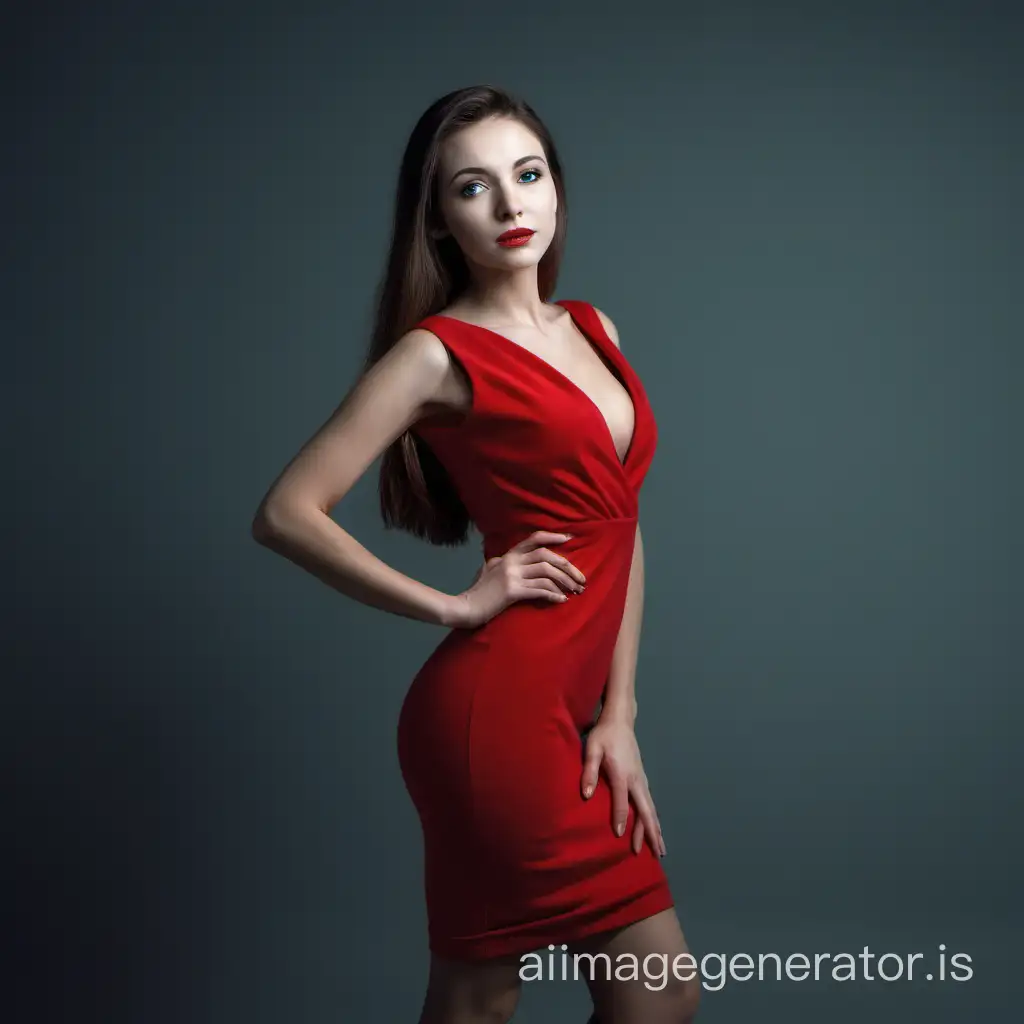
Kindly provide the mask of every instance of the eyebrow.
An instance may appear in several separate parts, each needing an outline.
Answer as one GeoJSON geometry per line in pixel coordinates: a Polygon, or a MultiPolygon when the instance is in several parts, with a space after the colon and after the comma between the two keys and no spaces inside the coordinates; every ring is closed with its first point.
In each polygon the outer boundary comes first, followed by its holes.
{"type": "MultiPolygon", "coordinates": [[[[452,176],[449,183],[450,184],[462,174],[471,173],[487,174],[491,173],[485,168],[479,167],[465,167],[456,172],[452,176]]],[[[529,155],[520,158],[514,162],[513,169],[518,167],[523,164],[532,161],[537,161],[546,162],[542,156],[536,155],[529,155]]]]}

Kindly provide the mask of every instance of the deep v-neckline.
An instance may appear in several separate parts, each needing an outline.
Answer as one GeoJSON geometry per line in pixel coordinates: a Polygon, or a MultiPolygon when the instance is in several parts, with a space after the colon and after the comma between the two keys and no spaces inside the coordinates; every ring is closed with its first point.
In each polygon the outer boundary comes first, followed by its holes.
{"type": "Polygon", "coordinates": [[[435,315],[483,332],[487,335],[499,339],[518,352],[534,366],[541,368],[555,380],[583,399],[600,421],[612,455],[621,469],[625,471],[635,447],[638,423],[638,412],[636,399],[628,379],[628,374],[600,343],[595,341],[568,307],[560,300],[555,302],[568,313],[572,324],[591,348],[597,351],[598,356],[605,365],[611,363],[614,370],[608,369],[622,386],[633,407],[633,426],[625,454],[620,458],[614,436],[607,419],[595,400],[574,381],[543,357],[508,337],[487,327],[444,314],[435,315]]]}

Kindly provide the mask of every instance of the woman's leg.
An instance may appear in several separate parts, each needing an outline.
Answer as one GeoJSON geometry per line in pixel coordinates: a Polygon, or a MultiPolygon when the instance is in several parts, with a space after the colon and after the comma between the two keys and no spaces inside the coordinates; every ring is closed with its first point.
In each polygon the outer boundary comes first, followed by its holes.
{"type": "Polygon", "coordinates": [[[476,962],[450,960],[432,954],[426,995],[418,1024],[506,1024],[511,1020],[519,1000],[522,982],[519,973],[522,963],[519,955],[476,962]]]}
{"type": "Polygon", "coordinates": [[[700,980],[689,957],[675,960],[680,954],[690,953],[675,911],[670,909],[624,927],[573,944],[569,951],[570,957],[577,953],[591,954],[592,960],[584,956],[579,959],[579,975],[586,980],[594,1004],[594,1013],[586,1024],[688,1024],[695,1016],[700,1001],[700,980]],[[635,964],[634,976],[628,980],[620,980],[614,975],[625,974],[624,965],[635,964]],[[686,979],[691,973],[695,975],[691,980],[680,980],[680,975],[686,979]],[[631,959],[617,960],[625,955],[631,959]]]}

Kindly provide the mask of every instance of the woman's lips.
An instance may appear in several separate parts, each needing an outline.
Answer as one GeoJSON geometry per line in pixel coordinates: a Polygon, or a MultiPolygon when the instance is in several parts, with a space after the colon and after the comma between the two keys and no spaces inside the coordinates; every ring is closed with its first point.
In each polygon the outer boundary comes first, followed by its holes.
{"type": "Polygon", "coordinates": [[[504,247],[517,247],[526,244],[533,236],[534,232],[522,233],[516,235],[499,237],[498,244],[504,247]]]}

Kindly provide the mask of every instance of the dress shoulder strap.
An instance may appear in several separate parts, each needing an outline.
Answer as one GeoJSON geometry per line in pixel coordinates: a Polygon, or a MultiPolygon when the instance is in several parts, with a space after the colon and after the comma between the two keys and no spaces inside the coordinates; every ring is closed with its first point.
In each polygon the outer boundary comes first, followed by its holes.
{"type": "Polygon", "coordinates": [[[480,347],[468,338],[465,326],[458,321],[441,315],[428,315],[414,325],[414,329],[424,329],[429,331],[439,339],[448,351],[450,357],[462,371],[469,384],[472,395],[472,403],[468,412],[471,416],[480,412],[488,386],[489,377],[488,368],[480,351],[480,347]]]}
{"type": "Polygon", "coordinates": [[[588,335],[598,340],[604,348],[604,343],[607,336],[602,322],[594,306],[583,300],[576,300],[562,299],[556,303],[569,311],[577,322],[581,324],[588,335]]]}

